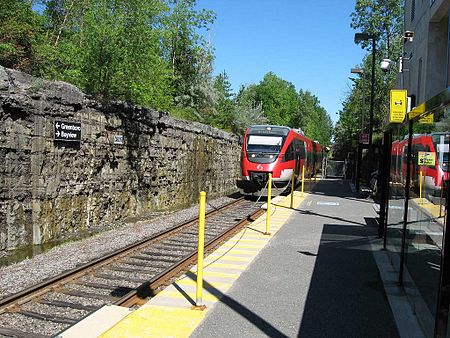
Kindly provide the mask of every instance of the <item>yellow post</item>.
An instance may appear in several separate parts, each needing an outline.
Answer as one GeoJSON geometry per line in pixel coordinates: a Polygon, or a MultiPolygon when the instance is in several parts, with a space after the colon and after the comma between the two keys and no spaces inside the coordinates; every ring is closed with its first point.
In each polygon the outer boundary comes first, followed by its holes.
{"type": "Polygon", "coordinates": [[[263,234],[266,235],[270,235],[270,221],[271,205],[272,179],[272,173],[269,173],[268,187],[267,198],[267,206],[266,225],[266,232],[263,234]]]}
{"type": "Polygon", "coordinates": [[[302,183],[301,194],[302,198],[304,194],[304,179],[305,175],[304,177],[305,166],[303,164],[302,169],[302,183]]]}
{"type": "Polygon", "coordinates": [[[196,298],[196,308],[200,308],[202,309],[206,308],[202,303],[203,279],[203,270],[204,248],[204,235],[205,223],[206,201],[206,192],[202,191],[201,190],[199,200],[199,211],[198,234],[198,252],[197,275],[196,298]]]}
{"type": "Polygon", "coordinates": [[[419,188],[420,200],[420,204],[423,204],[422,193],[422,171],[420,171],[420,177],[419,188]]]}
{"type": "Polygon", "coordinates": [[[295,168],[292,173],[291,184],[291,194],[290,207],[292,210],[293,206],[294,193],[295,183],[295,168]]]}
{"type": "Polygon", "coordinates": [[[442,177],[441,184],[440,200],[439,211],[439,217],[442,217],[442,213],[443,197],[444,186],[443,181],[444,183],[444,177],[442,177]]]}

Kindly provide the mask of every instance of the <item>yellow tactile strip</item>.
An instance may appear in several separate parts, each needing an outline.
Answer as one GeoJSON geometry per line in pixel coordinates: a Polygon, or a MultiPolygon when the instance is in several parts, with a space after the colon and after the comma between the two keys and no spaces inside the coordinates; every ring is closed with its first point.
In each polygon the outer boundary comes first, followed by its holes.
{"type": "MultiPolygon", "coordinates": [[[[233,283],[250,264],[270,239],[281,227],[294,210],[290,209],[290,195],[273,204],[271,208],[271,225],[270,230],[271,236],[264,235],[266,228],[266,215],[263,215],[245,229],[238,233],[206,258],[204,262],[204,281],[203,302],[208,308],[204,311],[193,310],[192,307],[195,303],[196,291],[196,267],[193,268],[139,309],[130,314],[121,321],[100,336],[104,338],[117,337],[189,337],[204,317],[206,313],[229,289],[233,283]]],[[[298,208],[307,194],[302,197],[300,192],[295,192],[293,207],[298,208]]]]}
{"type": "Polygon", "coordinates": [[[425,198],[421,199],[419,198],[414,198],[412,199],[411,199],[418,207],[423,209],[427,211],[430,215],[431,217],[436,219],[444,216],[445,211],[443,207],[441,211],[441,215],[440,216],[439,209],[441,208],[439,204],[434,204],[427,199],[425,198]]]}

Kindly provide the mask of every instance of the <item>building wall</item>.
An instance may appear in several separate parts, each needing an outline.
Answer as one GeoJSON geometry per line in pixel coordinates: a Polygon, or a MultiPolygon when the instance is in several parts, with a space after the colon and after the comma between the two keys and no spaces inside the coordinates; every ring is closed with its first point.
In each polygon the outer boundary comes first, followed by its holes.
{"type": "Polygon", "coordinates": [[[404,84],[409,96],[414,95],[416,98],[416,104],[424,102],[448,87],[449,57],[449,38],[448,29],[449,23],[448,16],[450,5],[450,1],[446,0],[406,0],[405,7],[405,30],[414,31],[414,42],[405,42],[404,47],[404,54],[405,58],[404,67],[404,84]]]}
{"type": "Polygon", "coordinates": [[[239,175],[240,139],[236,136],[205,125],[173,119],[165,113],[141,108],[124,103],[105,105],[88,97],[76,88],[66,83],[44,81],[19,72],[0,67],[0,250],[69,238],[81,232],[157,210],[177,209],[197,202],[199,191],[205,190],[209,197],[220,196],[235,190],[235,180],[239,175]],[[82,132],[81,143],[54,142],[54,120],[81,122],[82,132]],[[115,135],[123,135],[124,144],[113,144],[115,135]]]}

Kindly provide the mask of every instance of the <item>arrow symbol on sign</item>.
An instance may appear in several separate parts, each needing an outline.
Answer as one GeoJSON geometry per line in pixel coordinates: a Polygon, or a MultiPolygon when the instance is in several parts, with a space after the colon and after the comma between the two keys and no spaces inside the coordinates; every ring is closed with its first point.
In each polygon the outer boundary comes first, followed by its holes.
{"type": "Polygon", "coordinates": [[[58,131],[56,131],[56,136],[60,137],[58,136],[60,136],[60,132],[58,131]]]}
{"type": "Polygon", "coordinates": [[[397,105],[402,105],[402,100],[398,101],[395,101],[394,104],[397,105]]]}
{"type": "Polygon", "coordinates": [[[56,128],[59,128],[60,127],[59,123],[56,123],[56,128]]]}

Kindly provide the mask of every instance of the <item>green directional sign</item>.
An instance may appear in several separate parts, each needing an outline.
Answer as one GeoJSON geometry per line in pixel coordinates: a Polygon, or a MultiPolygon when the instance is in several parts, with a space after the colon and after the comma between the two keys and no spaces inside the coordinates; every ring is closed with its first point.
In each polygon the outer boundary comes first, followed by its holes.
{"type": "Polygon", "coordinates": [[[435,164],[435,153],[433,152],[418,152],[418,165],[427,166],[434,166],[435,164]]]}

